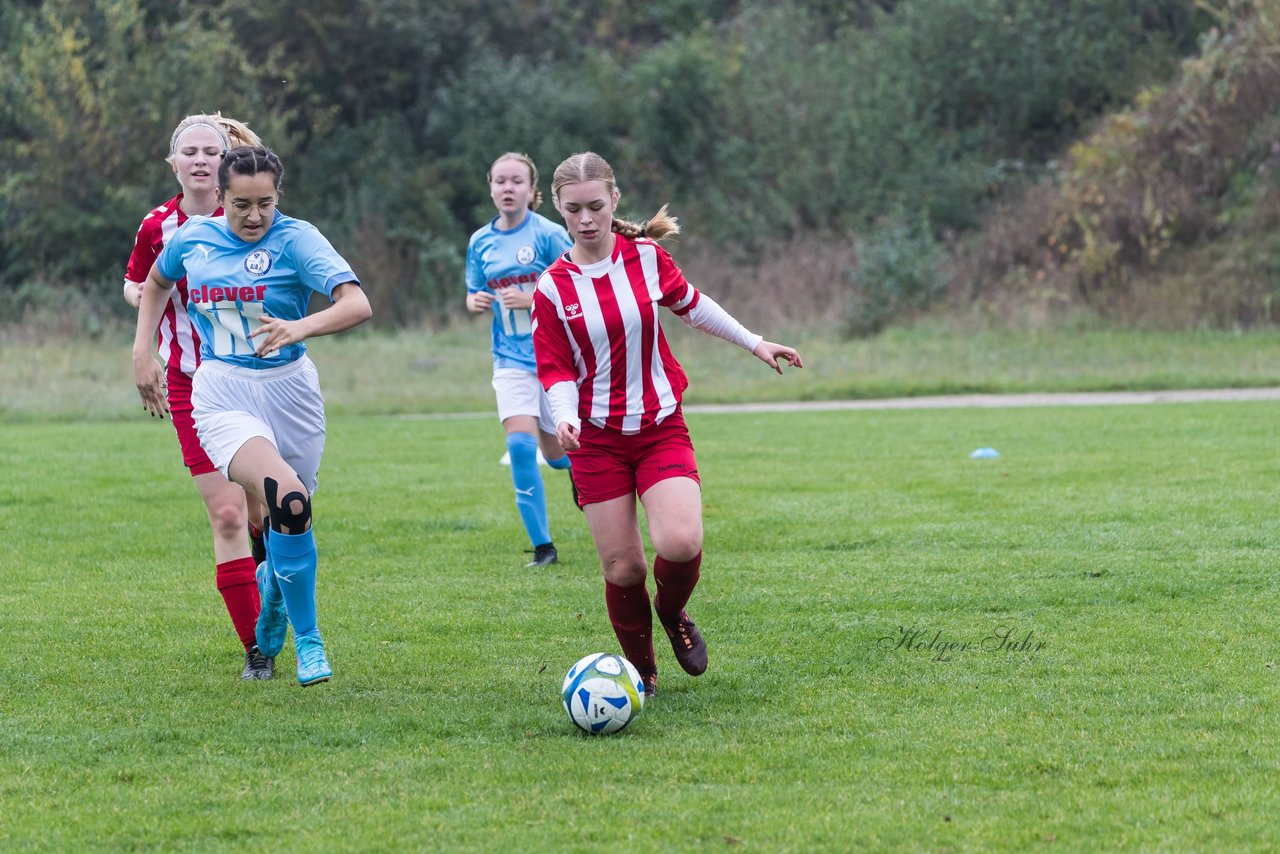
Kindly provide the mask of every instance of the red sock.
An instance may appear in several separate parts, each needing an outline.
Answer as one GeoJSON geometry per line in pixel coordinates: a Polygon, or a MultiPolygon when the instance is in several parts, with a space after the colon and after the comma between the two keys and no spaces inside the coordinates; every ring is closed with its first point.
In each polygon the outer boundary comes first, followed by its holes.
{"type": "Polygon", "coordinates": [[[642,674],[657,673],[652,636],[652,616],[647,589],[643,583],[630,587],[621,587],[605,581],[605,596],[608,614],[624,655],[642,674]]]}
{"type": "Polygon", "coordinates": [[[697,555],[689,561],[681,562],[670,561],[660,556],[655,557],[653,573],[657,589],[654,598],[654,609],[662,622],[670,624],[675,622],[687,604],[700,577],[699,569],[703,553],[699,551],[697,555]]]}
{"type": "Polygon", "coordinates": [[[247,651],[255,642],[255,629],[260,606],[258,589],[255,576],[256,565],[250,556],[222,563],[216,566],[216,582],[239,638],[247,651]]]}

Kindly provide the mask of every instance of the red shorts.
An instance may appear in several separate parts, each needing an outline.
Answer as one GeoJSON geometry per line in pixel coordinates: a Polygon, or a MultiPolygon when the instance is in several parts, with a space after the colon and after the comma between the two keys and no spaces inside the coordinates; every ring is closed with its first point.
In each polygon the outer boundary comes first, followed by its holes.
{"type": "Polygon", "coordinates": [[[193,419],[193,408],[191,398],[193,380],[180,370],[173,368],[166,370],[167,396],[171,418],[176,430],[184,463],[189,469],[192,477],[218,470],[204,451],[199,441],[193,419]]]}
{"type": "Polygon", "coordinates": [[[580,505],[603,502],[630,493],[641,495],[659,481],[673,477],[688,477],[700,483],[692,444],[681,413],[678,409],[659,424],[629,435],[597,427],[587,421],[582,424],[579,450],[569,452],[572,465],[571,475],[578,492],[580,505]]]}

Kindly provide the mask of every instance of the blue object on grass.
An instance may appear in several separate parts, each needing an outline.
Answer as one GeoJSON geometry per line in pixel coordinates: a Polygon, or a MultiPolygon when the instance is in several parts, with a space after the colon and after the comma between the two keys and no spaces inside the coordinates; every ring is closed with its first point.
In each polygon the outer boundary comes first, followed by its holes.
{"type": "Polygon", "coordinates": [[[990,459],[999,457],[1001,455],[995,449],[988,447],[984,447],[974,450],[970,455],[972,459],[990,459]]]}

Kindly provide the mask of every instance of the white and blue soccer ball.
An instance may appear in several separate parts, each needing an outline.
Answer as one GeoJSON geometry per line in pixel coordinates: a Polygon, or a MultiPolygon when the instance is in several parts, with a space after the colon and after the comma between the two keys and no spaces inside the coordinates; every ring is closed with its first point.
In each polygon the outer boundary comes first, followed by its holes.
{"type": "Polygon", "coordinates": [[[638,671],[630,662],[621,656],[607,653],[593,653],[582,658],[570,668],[564,680],[562,691],[563,705],[571,721],[586,733],[601,735],[620,732],[640,714],[644,701],[644,686],[638,671]]]}

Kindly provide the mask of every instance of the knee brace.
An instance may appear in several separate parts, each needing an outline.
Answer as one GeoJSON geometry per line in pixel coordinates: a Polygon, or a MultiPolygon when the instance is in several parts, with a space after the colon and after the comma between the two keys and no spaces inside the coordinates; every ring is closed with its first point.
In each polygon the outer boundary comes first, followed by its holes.
{"type": "Polygon", "coordinates": [[[290,535],[297,535],[305,533],[311,522],[312,512],[310,498],[305,492],[295,491],[287,494],[278,502],[277,498],[279,487],[278,482],[269,477],[264,479],[264,488],[269,514],[271,529],[277,532],[290,535]]]}

